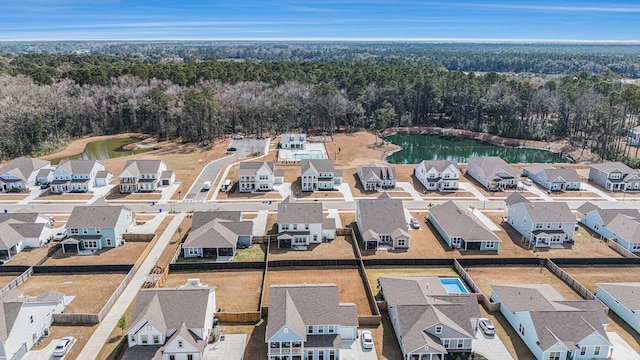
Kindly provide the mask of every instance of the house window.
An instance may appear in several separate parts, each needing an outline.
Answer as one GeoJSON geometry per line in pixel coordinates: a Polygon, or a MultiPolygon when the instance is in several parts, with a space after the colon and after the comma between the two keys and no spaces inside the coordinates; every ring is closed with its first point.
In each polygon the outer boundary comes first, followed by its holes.
{"type": "Polygon", "coordinates": [[[328,333],[330,334],[334,334],[335,332],[335,326],[333,325],[329,325],[328,329],[328,333]]]}
{"type": "Polygon", "coordinates": [[[640,243],[632,243],[631,249],[634,250],[640,250],[640,243]]]}
{"type": "Polygon", "coordinates": [[[193,355],[192,354],[188,354],[187,356],[187,360],[193,360],[193,355]]]}
{"type": "Polygon", "coordinates": [[[324,332],[324,326],[318,326],[317,331],[318,334],[323,334],[324,332]]]}
{"type": "Polygon", "coordinates": [[[175,355],[169,355],[169,360],[175,360],[175,355]]]}
{"type": "Polygon", "coordinates": [[[293,230],[297,230],[297,224],[293,224],[293,230]]]}
{"type": "Polygon", "coordinates": [[[551,227],[551,223],[547,223],[546,225],[547,229],[550,229],[551,227]]]}
{"type": "Polygon", "coordinates": [[[560,228],[560,230],[563,226],[563,224],[561,223],[559,223],[558,228],[560,228]]]}
{"type": "Polygon", "coordinates": [[[594,350],[594,356],[599,356],[600,354],[601,348],[600,346],[596,346],[594,350]]]}
{"type": "Polygon", "coordinates": [[[106,241],[106,246],[112,246],[112,240],[111,238],[107,238],[106,241]]]}
{"type": "Polygon", "coordinates": [[[33,323],[34,322],[33,315],[32,315],[28,318],[30,319],[30,323],[33,323]]]}
{"type": "Polygon", "coordinates": [[[329,360],[336,360],[335,351],[336,350],[329,350],[329,357],[328,355],[329,360]]]}
{"type": "Polygon", "coordinates": [[[597,222],[595,224],[594,222],[594,227],[597,231],[598,230],[600,226],[597,222]]]}
{"type": "Polygon", "coordinates": [[[70,232],[72,235],[77,234],[79,234],[79,229],[75,228],[71,228],[70,231],[70,232]]]}
{"type": "Polygon", "coordinates": [[[101,234],[101,229],[99,228],[95,228],[95,233],[97,234],[101,234]]]}
{"type": "Polygon", "coordinates": [[[153,335],[153,343],[155,344],[159,344],[159,335],[153,335]]]}
{"type": "Polygon", "coordinates": [[[88,234],[89,230],[88,232],[88,228],[83,228],[83,234],[88,234]]]}
{"type": "Polygon", "coordinates": [[[319,350],[318,353],[318,360],[324,360],[324,350],[319,350]]]}
{"type": "Polygon", "coordinates": [[[521,335],[524,336],[525,332],[525,327],[521,324],[519,324],[519,330],[518,330],[521,335]]]}
{"type": "Polygon", "coordinates": [[[308,350],[306,354],[306,360],[313,360],[313,350],[308,350]]]}
{"type": "Polygon", "coordinates": [[[289,230],[289,224],[283,224],[282,225],[281,224],[282,230],[289,230]]]}
{"type": "Polygon", "coordinates": [[[407,246],[405,245],[406,243],[404,239],[398,239],[397,242],[397,246],[407,246]]]}
{"type": "Polygon", "coordinates": [[[488,241],[485,243],[485,247],[488,248],[494,248],[495,246],[495,241],[488,241]]]}
{"type": "Polygon", "coordinates": [[[135,335],[132,334],[130,337],[130,341],[134,343],[136,342],[136,338],[135,335]]]}
{"type": "Polygon", "coordinates": [[[437,334],[441,334],[442,332],[442,326],[436,326],[435,329],[435,333],[437,334]]]}
{"type": "Polygon", "coordinates": [[[449,348],[450,344],[450,340],[448,339],[444,339],[443,341],[443,345],[445,348],[449,348]]]}
{"type": "Polygon", "coordinates": [[[178,343],[178,348],[183,348],[183,342],[182,340],[178,340],[177,345],[178,343]]]}
{"type": "Polygon", "coordinates": [[[535,229],[542,229],[543,225],[542,227],[542,223],[537,223],[534,225],[535,229]]]}
{"type": "Polygon", "coordinates": [[[305,230],[309,230],[309,224],[305,224],[305,230]]]}
{"type": "Polygon", "coordinates": [[[553,351],[555,352],[550,352],[549,360],[560,360],[561,352],[557,351],[553,351]]]}
{"type": "Polygon", "coordinates": [[[313,326],[307,326],[307,334],[313,334],[313,326]]]}
{"type": "Polygon", "coordinates": [[[141,343],[144,344],[148,344],[148,336],[146,335],[141,335],[141,343]]]}
{"type": "Polygon", "coordinates": [[[585,347],[581,347],[580,354],[582,356],[586,355],[587,348],[585,347]]]}
{"type": "Polygon", "coordinates": [[[187,251],[188,249],[188,254],[191,255],[198,255],[198,248],[188,248],[187,251]]]}
{"type": "Polygon", "coordinates": [[[457,342],[457,348],[463,348],[464,342],[464,340],[462,339],[458,339],[457,342]]]}

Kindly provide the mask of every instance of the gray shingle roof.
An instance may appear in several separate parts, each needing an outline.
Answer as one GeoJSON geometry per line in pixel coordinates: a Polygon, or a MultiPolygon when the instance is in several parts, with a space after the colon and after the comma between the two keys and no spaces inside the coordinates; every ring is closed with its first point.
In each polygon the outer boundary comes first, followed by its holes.
{"type": "Polygon", "coordinates": [[[278,204],[277,224],[314,224],[323,223],[323,213],[322,204],[317,202],[301,202],[293,201],[288,197],[278,204]]]}
{"type": "Polygon", "coordinates": [[[32,158],[18,158],[12,160],[2,167],[0,167],[0,176],[8,173],[22,180],[26,181],[32,172],[43,167],[51,165],[49,161],[32,158]]]}
{"type": "Polygon", "coordinates": [[[272,285],[269,290],[269,305],[266,340],[270,339],[286,325],[306,342],[306,325],[329,325],[354,326],[358,325],[357,313],[355,304],[339,304],[338,287],[334,284],[304,284],[300,285],[272,285]]]}
{"type": "Polygon", "coordinates": [[[564,223],[577,222],[569,207],[566,202],[555,202],[551,201],[549,202],[531,202],[521,203],[533,222],[542,223],[564,223]]]}
{"type": "Polygon", "coordinates": [[[636,209],[606,209],[600,208],[598,205],[588,202],[576,209],[580,214],[586,214],[590,212],[595,210],[598,214],[602,220],[605,226],[609,226],[610,222],[619,215],[624,215],[630,218],[640,219],[640,212],[636,209]]]}
{"type": "Polygon", "coordinates": [[[529,202],[529,200],[527,199],[519,193],[517,192],[513,192],[512,194],[507,197],[504,201],[506,205],[512,205],[517,204],[523,202],[529,202]]]}
{"type": "Polygon", "coordinates": [[[111,172],[109,171],[104,170],[96,172],[96,178],[99,179],[104,179],[108,177],[111,172]]]}
{"type": "Polygon", "coordinates": [[[160,176],[160,179],[170,179],[174,176],[174,172],[170,170],[165,170],[164,172],[163,170],[160,176]]]}
{"type": "Polygon", "coordinates": [[[209,248],[232,247],[236,247],[238,237],[242,235],[252,235],[253,224],[251,221],[233,222],[222,219],[216,219],[201,226],[195,230],[191,231],[185,240],[183,248],[209,248]]]}
{"type": "Polygon", "coordinates": [[[139,176],[141,174],[148,174],[152,173],[157,174],[159,171],[161,166],[164,162],[161,160],[127,160],[123,169],[123,173],[126,171],[135,177],[139,176]]]}
{"type": "Polygon", "coordinates": [[[576,209],[576,211],[582,214],[586,214],[594,210],[599,208],[598,206],[590,202],[585,202],[585,203],[576,209]]]}
{"type": "Polygon", "coordinates": [[[398,229],[406,231],[407,227],[402,200],[390,198],[385,191],[376,199],[357,199],[357,206],[358,218],[360,221],[357,225],[360,232],[363,234],[370,230],[382,235],[387,235],[398,229]]]}
{"type": "Polygon", "coordinates": [[[514,168],[504,161],[501,157],[490,156],[488,157],[468,157],[468,163],[472,163],[477,165],[481,169],[484,174],[485,178],[490,181],[501,177],[497,175],[501,171],[509,175],[513,178],[519,178],[519,172],[514,168]]]}
{"type": "Polygon", "coordinates": [[[0,250],[7,250],[12,248],[26,237],[39,237],[42,233],[45,227],[51,228],[49,224],[42,223],[24,222],[14,219],[8,219],[0,223],[0,250]]]}
{"type": "Polygon", "coordinates": [[[616,236],[621,238],[628,242],[640,242],[640,219],[636,217],[631,217],[623,214],[619,214],[606,225],[607,229],[616,236]]]}
{"type": "Polygon", "coordinates": [[[86,174],[90,173],[94,166],[97,164],[104,166],[102,163],[96,160],[61,160],[58,166],[58,169],[61,169],[70,174],[86,174]]]}
{"type": "Polygon", "coordinates": [[[305,142],[307,137],[306,134],[282,134],[281,136],[280,143],[282,144],[286,144],[290,142],[305,142]]]}
{"type": "Polygon", "coordinates": [[[637,174],[637,171],[631,168],[625,164],[621,162],[603,162],[605,163],[594,164],[590,165],[590,169],[591,168],[601,171],[608,174],[615,171],[619,171],[624,174],[637,174]]]}
{"type": "Polygon", "coordinates": [[[460,207],[452,201],[447,201],[446,203],[432,207],[429,211],[430,213],[449,237],[460,237],[466,242],[491,241],[495,241],[500,242],[500,239],[479,220],[476,216],[460,207]]]}
{"type": "Polygon", "coordinates": [[[599,283],[596,285],[605,291],[626,308],[635,312],[640,311],[640,282],[630,282],[626,283],[599,283]]]}
{"type": "Polygon", "coordinates": [[[310,167],[317,173],[334,172],[334,160],[330,159],[301,159],[301,173],[304,174],[310,167]]]}
{"type": "Polygon", "coordinates": [[[246,161],[240,163],[239,168],[238,175],[248,176],[255,175],[260,168],[265,167],[269,169],[271,173],[274,173],[275,167],[273,162],[255,161],[246,161]]]}
{"type": "Polygon", "coordinates": [[[208,223],[212,222],[216,219],[222,219],[236,222],[242,220],[242,213],[239,211],[208,211],[204,212],[194,212],[192,218],[192,222],[191,231],[193,231],[208,223]]]}
{"type": "Polygon", "coordinates": [[[547,169],[543,171],[546,173],[547,177],[551,182],[560,177],[562,178],[567,182],[581,182],[581,178],[575,169],[547,169]]]}
{"type": "Polygon", "coordinates": [[[390,166],[386,164],[372,163],[373,164],[361,165],[357,165],[357,171],[362,173],[362,176],[365,182],[372,180],[392,179],[396,179],[396,169],[394,166],[390,166]]]}
{"type": "Polygon", "coordinates": [[[421,163],[416,166],[417,168],[421,164],[425,165],[424,166],[426,171],[428,171],[432,168],[436,168],[436,171],[441,172],[448,168],[449,166],[453,165],[457,168],[459,168],[457,163],[455,161],[449,160],[423,160],[421,163]]]}
{"type": "Polygon", "coordinates": [[[116,226],[121,212],[128,208],[121,206],[104,206],[90,205],[88,206],[75,206],[71,214],[67,223],[67,228],[111,228],[116,226]]]}

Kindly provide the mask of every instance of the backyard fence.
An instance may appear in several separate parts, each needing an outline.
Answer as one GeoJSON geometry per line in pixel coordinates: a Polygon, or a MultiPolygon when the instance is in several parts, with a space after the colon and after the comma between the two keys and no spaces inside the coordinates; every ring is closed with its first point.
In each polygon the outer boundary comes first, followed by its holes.
{"type": "Polygon", "coordinates": [[[27,269],[6,285],[0,290],[0,294],[3,294],[15,288],[16,288],[27,280],[33,275],[34,271],[33,272],[33,267],[28,267],[27,269]]]}
{"type": "Polygon", "coordinates": [[[595,295],[588,289],[576,280],[570,275],[557,265],[550,259],[546,259],[546,266],[548,270],[554,274],[564,282],[583,298],[588,300],[592,300],[596,299],[595,295]]]}
{"type": "Polygon", "coordinates": [[[222,322],[239,323],[256,322],[260,321],[261,317],[261,311],[256,311],[254,312],[216,312],[215,316],[218,320],[222,322]]]}
{"type": "Polygon", "coordinates": [[[608,241],[607,242],[608,246],[618,253],[619,254],[626,258],[638,258],[638,256],[627,249],[623,247],[614,240],[610,240],[608,241]]]}
{"type": "Polygon", "coordinates": [[[124,240],[128,242],[150,242],[155,237],[154,233],[143,234],[135,233],[124,233],[123,236],[124,240]]]}
{"type": "Polygon", "coordinates": [[[493,303],[488,296],[481,291],[481,290],[471,278],[470,276],[458,261],[455,258],[453,261],[454,268],[461,278],[466,284],[475,294],[479,302],[483,304],[487,310],[491,312],[498,311],[500,307],[500,303],[493,303]]]}

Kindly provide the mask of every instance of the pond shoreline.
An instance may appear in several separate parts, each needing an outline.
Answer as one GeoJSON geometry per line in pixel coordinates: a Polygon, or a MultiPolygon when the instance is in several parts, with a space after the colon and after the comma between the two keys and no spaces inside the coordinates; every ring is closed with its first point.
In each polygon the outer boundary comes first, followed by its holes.
{"type": "MultiPolygon", "coordinates": [[[[588,164],[601,162],[600,158],[589,150],[585,150],[569,144],[565,141],[548,142],[520,139],[506,138],[491,134],[458,129],[434,127],[394,127],[383,130],[382,138],[389,136],[399,134],[416,134],[429,135],[450,136],[478,140],[495,146],[507,148],[525,148],[548,151],[561,154],[573,163],[588,164]]],[[[401,146],[400,149],[390,151],[385,154],[385,160],[394,153],[401,150],[401,146]]]]}
{"type": "Polygon", "coordinates": [[[45,160],[51,160],[65,158],[75,156],[81,154],[85,151],[87,144],[97,141],[119,138],[132,137],[143,139],[150,137],[148,134],[136,133],[122,133],[122,134],[91,136],[90,136],[73,139],[64,149],[56,152],[40,156],[39,158],[45,160]]]}

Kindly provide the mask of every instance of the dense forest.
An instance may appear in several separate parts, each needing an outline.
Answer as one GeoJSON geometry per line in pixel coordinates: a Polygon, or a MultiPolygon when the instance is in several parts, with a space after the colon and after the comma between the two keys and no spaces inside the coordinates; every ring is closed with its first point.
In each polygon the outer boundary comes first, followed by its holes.
{"type": "Polygon", "coordinates": [[[188,142],[208,143],[231,133],[272,134],[298,129],[310,133],[360,129],[379,130],[391,126],[443,126],[486,132],[508,137],[542,140],[569,139],[572,144],[592,150],[606,159],[620,159],[637,166],[634,159],[638,150],[625,147],[625,132],[639,124],[637,115],[640,111],[640,88],[609,69],[561,75],[479,73],[450,70],[444,65],[415,59],[308,61],[267,61],[222,59],[185,61],[176,55],[159,57],[102,53],[85,54],[76,52],[44,52],[6,53],[0,56],[0,159],[48,151],[71,137],[93,134],[106,134],[130,131],[150,133],[160,138],[188,142]]]}

